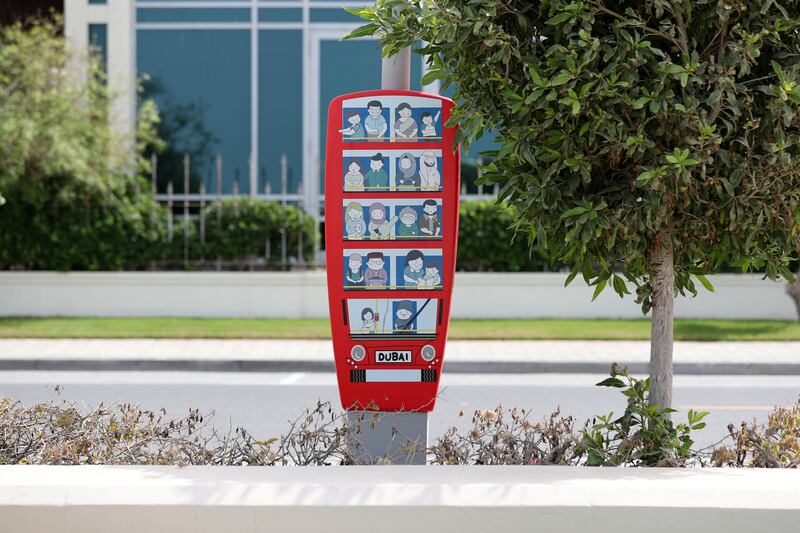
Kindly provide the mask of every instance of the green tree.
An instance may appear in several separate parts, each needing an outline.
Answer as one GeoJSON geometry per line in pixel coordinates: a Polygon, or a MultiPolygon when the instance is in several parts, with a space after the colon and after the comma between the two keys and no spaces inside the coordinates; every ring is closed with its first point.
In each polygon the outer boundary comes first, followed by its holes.
{"type": "Polygon", "coordinates": [[[349,36],[378,35],[388,56],[417,42],[427,43],[416,50],[428,56],[429,69],[424,84],[437,78],[455,86],[456,109],[451,122],[460,124],[460,141],[465,144],[486,127],[497,131],[500,147],[484,175],[485,182],[501,184],[501,198],[517,209],[520,224],[556,261],[574,265],[567,283],[579,274],[600,293],[609,284],[621,297],[632,284],[645,312],[652,310],[650,401],[663,407],[671,406],[673,304],[675,292],[696,294],[695,280],[712,289],[704,275],[732,261],[744,270],[760,269],[770,278],[793,278],[787,264],[798,251],[800,180],[798,128],[800,33],[797,1],[752,0],[544,1],[514,0],[377,0],[374,6],[353,11],[369,22],[349,36]]]}
{"type": "Polygon", "coordinates": [[[108,90],[103,70],[97,55],[71,49],[65,42],[60,21],[43,20],[24,25],[18,24],[0,29],[0,193],[9,203],[0,210],[0,268],[93,269],[140,265],[149,257],[158,255],[157,248],[162,241],[164,209],[154,205],[146,191],[150,188],[137,176],[148,172],[148,162],[142,155],[147,146],[160,144],[155,133],[158,115],[152,102],[143,102],[140,109],[135,151],[130,149],[133,140],[118,134],[108,125],[109,104],[114,97],[108,90]]]}

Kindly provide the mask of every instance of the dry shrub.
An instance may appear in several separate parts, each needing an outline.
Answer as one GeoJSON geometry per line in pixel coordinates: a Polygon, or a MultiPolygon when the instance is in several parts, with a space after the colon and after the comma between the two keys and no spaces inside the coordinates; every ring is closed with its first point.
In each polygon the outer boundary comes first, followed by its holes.
{"type": "Polygon", "coordinates": [[[461,434],[455,426],[435,441],[429,450],[431,464],[454,465],[536,465],[571,464],[576,459],[573,454],[577,440],[573,430],[574,423],[572,417],[563,417],[558,410],[542,421],[534,423],[529,420],[530,413],[523,409],[513,408],[506,411],[500,405],[494,409],[476,410],[472,418],[473,427],[465,434],[461,434]]]}
{"type": "Polygon", "coordinates": [[[729,436],[733,443],[715,448],[710,459],[714,466],[785,468],[797,468],[800,464],[800,397],[793,407],[776,406],[770,414],[766,425],[742,422],[739,430],[732,424],[728,425],[729,436]]]}
{"type": "Polygon", "coordinates": [[[329,403],[319,402],[290,423],[289,431],[279,438],[259,440],[242,428],[231,428],[224,432],[212,426],[213,414],[206,416],[191,408],[184,418],[168,419],[164,410],[154,412],[131,404],[103,405],[83,411],[71,402],[41,403],[29,406],[7,399],[0,399],[0,464],[36,464],[59,465],[94,464],[156,465],[317,465],[336,464],[346,461],[346,430],[340,414],[333,411],[329,403]]]}

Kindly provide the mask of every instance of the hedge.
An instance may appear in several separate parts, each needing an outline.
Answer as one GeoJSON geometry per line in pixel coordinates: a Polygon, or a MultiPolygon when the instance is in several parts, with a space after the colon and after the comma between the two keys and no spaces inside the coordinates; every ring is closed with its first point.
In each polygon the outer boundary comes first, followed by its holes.
{"type": "MultiPolygon", "coordinates": [[[[7,191],[8,203],[0,209],[0,269],[29,270],[139,270],[151,268],[180,269],[210,268],[221,260],[226,268],[256,264],[261,268],[279,268],[282,264],[284,238],[288,265],[296,263],[302,238],[303,261],[314,263],[315,234],[313,217],[294,206],[244,197],[213,202],[205,208],[205,240],[201,240],[200,217],[195,214],[188,224],[188,263],[184,261],[184,226],[181,218],[174,218],[172,238],[168,235],[166,207],[153,204],[149,195],[134,193],[132,185],[120,200],[108,203],[108,197],[96,200],[89,192],[78,202],[60,204],[56,197],[57,180],[49,196],[35,199],[15,190],[7,191]]],[[[516,235],[512,228],[513,216],[509,208],[491,201],[470,201],[461,204],[457,269],[468,271],[544,271],[552,269],[544,254],[536,249],[530,250],[526,235],[516,235]]]]}

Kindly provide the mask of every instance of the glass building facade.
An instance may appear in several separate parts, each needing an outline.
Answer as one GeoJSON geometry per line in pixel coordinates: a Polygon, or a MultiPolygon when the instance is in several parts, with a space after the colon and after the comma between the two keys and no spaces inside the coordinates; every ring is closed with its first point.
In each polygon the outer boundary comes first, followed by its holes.
{"type": "MultiPolygon", "coordinates": [[[[303,202],[310,211],[320,213],[323,178],[326,116],[328,100],[342,93],[380,88],[380,48],[375,40],[340,41],[342,37],[363,22],[342,9],[364,5],[364,1],[342,0],[125,0],[131,9],[133,74],[142,80],[143,90],[137,100],[152,99],[157,103],[161,116],[160,132],[168,147],[157,157],[157,194],[163,201],[170,186],[178,202],[186,191],[195,200],[202,183],[208,196],[238,194],[303,202]],[[185,155],[189,156],[189,190],[184,191],[185,155]]],[[[92,25],[89,41],[104,54],[106,40],[114,44],[114,29],[92,25]]],[[[414,54],[412,58],[411,90],[419,90],[424,58],[414,54]]],[[[486,140],[471,152],[475,153],[492,145],[486,140]]],[[[108,60],[113,68],[113,53],[108,60]]]]}

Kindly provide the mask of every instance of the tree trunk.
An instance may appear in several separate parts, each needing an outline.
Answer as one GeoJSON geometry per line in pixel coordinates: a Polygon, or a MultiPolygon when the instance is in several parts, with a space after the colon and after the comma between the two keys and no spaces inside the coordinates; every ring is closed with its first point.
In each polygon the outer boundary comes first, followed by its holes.
{"type": "Polygon", "coordinates": [[[786,290],[787,294],[792,298],[795,305],[798,316],[798,320],[800,320],[800,271],[796,275],[796,279],[794,283],[787,283],[786,290]]]}
{"type": "Polygon", "coordinates": [[[662,232],[656,235],[654,250],[651,257],[652,265],[652,294],[651,298],[652,308],[651,332],[650,371],[650,394],[649,399],[651,405],[658,405],[663,408],[671,407],[672,399],[673,355],[673,319],[674,297],[674,267],[672,241],[670,233],[662,232]]]}

